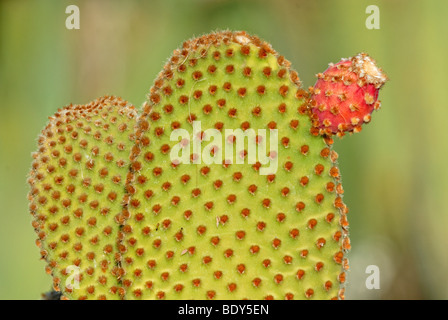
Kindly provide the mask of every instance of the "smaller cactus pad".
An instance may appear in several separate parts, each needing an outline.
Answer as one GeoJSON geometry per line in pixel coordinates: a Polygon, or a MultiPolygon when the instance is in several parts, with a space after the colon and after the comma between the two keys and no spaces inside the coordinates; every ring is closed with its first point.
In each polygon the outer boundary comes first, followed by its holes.
{"type": "Polygon", "coordinates": [[[119,227],[122,221],[121,211],[124,192],[124,185],[128,171],[130,150],[134,142],[134,123],[136,116],[135,108],[119,98],[105,97],[84,105],[70,105],[58,111],[50,120],[38,140],[38,151],[33,154],[34,159],[28,181],[31,187],[29,195],[30,211],[33,216],[32,224],[38,235],[37,243],[41,250],[41,255],[48,263],[47,272],[53,275],[54,289],[62,292],[65,298],[80,299],[109,299],[120,298],[119,278],[121,274],[117,247],[119,227]],[[78,272],[79,288],[74,287],[75,277],[78,272]]]}

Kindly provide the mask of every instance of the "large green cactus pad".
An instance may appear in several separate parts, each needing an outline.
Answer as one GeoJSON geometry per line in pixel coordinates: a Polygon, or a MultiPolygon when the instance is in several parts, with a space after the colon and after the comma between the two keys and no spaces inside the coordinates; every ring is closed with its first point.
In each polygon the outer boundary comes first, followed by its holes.
{"type": "MultiPolygon", "coordinates": [[[[331,149],[332,139],[319,136],[310,121],[307,94],[300,86],[299,78],[286,59],[275,52],[270,45],[243,32],[219,32],[187,41],[175,52],[154,83],[138,122],[136,144],[131,154],[132,166],[127,185],[126,207],[123,216],[127,218],[121,236],[122,266],[126,272],[122,283],[128,299],[323,299],[343,297],[344,270],[347,266],[344,254],[349,245],[347,234],[346,208],[341,199],[342,191],[336,153],[331,149]],[[193,121],[200,121],[203,131],[214,127],[223,133],[222,146],[233,143],[225,135],[225,129],[260,130],[278,130],[278,151],[269,155],[278,160],[278,170],[262,175],[259,163],[230,164],[177,163],[170,154],[179,142],[169,138],[173,130],[181,128],[192,132],[193,121]]],[[[245,152],[256,143],[256,139],[249,138],[245,145],[245,152]]],[[[191,160],[198,159],[192,153],[191,160]]]]}

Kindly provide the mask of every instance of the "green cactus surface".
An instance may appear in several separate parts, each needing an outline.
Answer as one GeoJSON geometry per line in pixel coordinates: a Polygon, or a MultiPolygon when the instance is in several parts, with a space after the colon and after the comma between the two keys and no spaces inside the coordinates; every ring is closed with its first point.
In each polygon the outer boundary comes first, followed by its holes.
{"type": "Polygon", "coordinates": [[[84,105],[71,105],[59,110],[50,120],[38,140],[39,150],[32,155],[34,159],[28,181],[31,187],[29,195],[30,203],[30,211],[33,216],[33,225],[38,235],[37,243],[41,250],[41,255],[48,263],[47,272],[53,275],[54,289],[62,291],[65,298],[76,299],[119,299],[123,294],[119,280],[121,275],[120,256],[117,245],[119,241],[118,235],[122,219],[122,202],[125,190],[124,186],[129,168],[129,158],[130,150],[134,143],[134,125],[137,114],[133,106],[118,98],[105,97],[84,105]],[[76,281],[80,284],[76,288],[76,281]]]}
{"type": "Polygon", "coordinates": [[[268,43],[242,32],[218,32],[187,41],[173,55],[155,81],[139,119],[136,134],[137,143],[131,154],[131,173],[128,178],[124,214],[127,219],[121,231],[122,266],[125,271],[123,285],[126,299],[334,299],[344,297],[343,285],[348,264],[344,254],[350,247],[347,232],[346,207],[342,201],[342,190],[336,152],[332,150],[332,138],[321,136],[310,120],[307,92],[301,88],[299,77],[284,57],[275,52],[268,43]],[[209,153],[218,161],[211,164],[198,163],[199,152],[190,154],[190,163],[181,163],[171,155],[179,141],[171,138],[171,133],[178,128],[192,133],[194,121],[201,121],[201,133],[184,141],[186,150],[202,138],[202,155],[209,153]],[[247,153],[274,133],[278,132],[278,150],[266,154],[273,162],[277,161],[279,168],[267,169],[258,155],[252,165],[247,153]],[[266,130],[266,136],[248,136],[243,148],[236,146],[234,136],[225,134],[225,129],[266,130]],[[222,141],[209,142],[206,129],[214,128],[223,134],[222,141]],[[227,146],[234,150],[233,164],[226,162],[227,153],[221,158],[217,156],[227,146]],[[245,160],[244,164],[236,164],[238,155],[245,160]]]}
{"type": "Polygon", "coordinates": [[[47,261],[46,271],[52,275],[55,292],[43,298],[93,299],[344,299],[345,274],[349,266],[346,254],[350,248],[347,217],[348,209],[342,200],[343,192],[332,136],[360,132],[362,124],[370,122],[372,111],[379,108],[378,92],[388,78],[368,54],[362,53],[333,65],[318,77],[317,85],[304,91],[297,73],[286,59],[265,42],[244,32],[221,31],[188,40],[174,52],[156,79],[139,114],[132,105],[120,98],[105,96],[86,105],[70,105],[57,111],[41,133],[28,179],[30,210],[42,258],[47,261]]]}

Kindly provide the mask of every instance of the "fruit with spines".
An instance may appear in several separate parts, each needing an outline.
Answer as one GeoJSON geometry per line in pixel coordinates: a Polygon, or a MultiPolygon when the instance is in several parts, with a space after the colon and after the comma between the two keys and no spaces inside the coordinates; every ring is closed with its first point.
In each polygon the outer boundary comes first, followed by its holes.
{"type": "Polygon", "coordinates": [[[373,111],[380,109],[380,102],[378,98],[379,91],[388,79],[384,72],[377,65],[374,59],[364,53],[360,53],[352,58],[344,59],[335,64],[330,64],[329,68],[324,72],[317,75],[318,79],[314,87],[310,88],[312,95],[311,94],[310,104],[315,126],[319,129],[321,134],[331,135],[336,134],[341,137],[347,132],[360,132],[363,124],[371,122],[371,115],[373,111]]]}
{"type": "Polygon", "coordinates": [[[122,231],[122,245],[126,247],[122,263],[126,272],[123,281],[127,299],[316,299],[343,298],[343,286],[347,264],[345,253],[349,247],[347,232],[346,206],[342,201],[342,190],[336,152],[332,150],[332,138],[321,136],[310,120],[307,92],[301,88],[300,80],[288,61],[265,42],[244,32],[218,32],[187,41],[175,52],[155,81],[138,122],[136,134],[137,147],[133,149],[131,173],[127,182],[127,205],[124,211],[128,217],[122,231]],[[177,129],[193,130],[194,121],[200,121],[204,131],[183,141],[185,149],[209,139],[206,129],[214,128],[223,134],[222,140],[210,149],[215,155],[227,145],[235,151],[233,159],[218,158],[219,165],[196,161],[203,151],[190,154],[191,163],[174,162],[170,152],[179,143],[169,137],[177,129]],[[243,131],[265,129],[268,135],[278,130],[278,151],[266,154],[278,162],[278,169],[266,174],[259,172],[264,168],[259,159],[253,164],[248,164],[247,154],[251,147],[260,145],[259,136],[249,136],[242,150],[236,150],[235,137],[225,135],[225,129],[239,129],[243,131]],[[235,158],[241,155],[245,164],[237,164],[235,158]]]}
{"type": "Polygon", "coordinates": [[[71,105],[59,110],[50,120],[38,139],[38,151],[33,154],[34,159],[28,181],[31,188],[29,195],[30,205],[29,209],[33,217],[32,224],[38,235],[37,243],[41,251],[41,255],[48,263],[47,270],[53,277],[54,288],[69,299],[119,299],[123,291],[119,280],[122,274],[118,235],[122,218],[122,203],[126,178],[128,171],[130,150],[134,143],[134,124],[137,114],[133,106],[119,98],[111,97],[103,97],[85,105],[71,105]],[[79,289],[75,282],[79,280],[79,289]]]}

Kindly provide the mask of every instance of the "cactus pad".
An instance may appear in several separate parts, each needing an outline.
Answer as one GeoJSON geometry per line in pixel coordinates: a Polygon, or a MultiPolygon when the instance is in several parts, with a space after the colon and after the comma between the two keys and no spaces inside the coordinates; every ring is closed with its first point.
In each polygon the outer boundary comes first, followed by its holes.
{"type": "Polygon", "coordinates": [[[318,76],[317,84],[306,92],[302,87],[297,72],[292,69],[289,62],[267,43],[244,32],[223,31],[206,35],[187,41],[175,51],[156,79],[138,116],[133,106],[119,98],[103,97],[85,105],[71,105],[59,110],[50,120],[40,136],[28,181],[30,185],[29,202],[41,255],[48,263],[46,270],[53,276],[53,288],[59,292],[45,298],[91,299],[343,299],[345,276],[348,265],[346,254],[350,248],[347,217],[348,209],[342,200],[343,190],[337,162],[338,156],[332,147],[334,133],[340,137],[346,132],[359,132],[363,123],[370,122],[370,114],[379,107],[378,92],[388,78],[365,53],[337,63],[318,76]]]}
{"type": "Polygon", "coordinates": [[[34,160],[29,178],[30,190],[30,211],[34,218],[32,223],[38,235],[37,243],[41,250],[41,255],[48,263],[47,272],[53,274],[54,288],[63,292],[65,298],[80,299],[106,299],[120,298],[121,288],[119,283],[120,271],[120,261],[117,246],[126,177],[129,165],[129,155],[134,139],[134,125],[136,114],[134,108],[125,101],[112,97],[105,97],[84,105],[71,105],[60,110],[51,118],[38,140],[39,149],[33,156],[34,160]],[[79,282],[79,289],[75,285],[76,278],[79,282]]]}
{"type": "Polygon", "coordinates": [[[131,173],[127,182],[126,207],[123,216],[128,217],[121,231],[122,265],[126,273],[122,283],[128,299],[321,299],[342,298],[347,262],[344,254],[349,247],[347,233],[346,207],[342,201],[342,190],[336,152],[332,150],[332,138],[321,136],[310,120],[310,109],[307,102],[308,94],[302,88],[297,74],[286,59],[273,50],[268,43],[242,32],[219,32],[187,41],[175,52],[154,83],[139,119],[136,134],[137,143],[131,154],[131,173]],[[194,121],[201,121],[201,132],[184,140],[185,149],[202,140],[201,151],[189,154],[190,163],[181,163],[170,154],[179,142],[169,138],[175,129],[184,129],[192,133],[194,121]],[[265,154],[279,168],[260,170],[266,167],[258,156],[252,164],[247,153],[275,131],[277,135],[278,149],[265,154]],[[242,149],[235,146],[235,136],[225,134],[226,129],[255,130],[266,130],[266,136],[249,136],[242,149]],[[232,159],[227,159],[227,153],[210,165],[199,161],[200,153],[216,155],[227,147],[235,151],[232,159]],[[207,131],[212,127],[223,134],[221,144],[208,142],[207,131]],[[235,163],[238,156],[245,160],[244,164],[235,163]]]}

